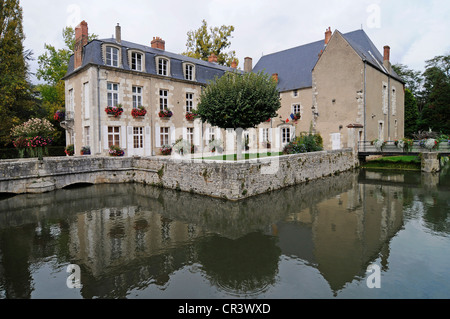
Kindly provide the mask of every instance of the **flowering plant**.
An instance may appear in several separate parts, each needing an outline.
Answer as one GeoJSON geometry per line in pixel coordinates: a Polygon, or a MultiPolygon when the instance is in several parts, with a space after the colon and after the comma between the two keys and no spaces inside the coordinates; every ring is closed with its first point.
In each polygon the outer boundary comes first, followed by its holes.
{"type": "Polygon", "coordinates": [[[55,120],[59,122],[60,122],[64,121],[65,117],[65,112],[60,110],[57,110],[54,115],[53,118],[55,120]]]}
{"type": "Polygon", "coordinates": [[[158,115],[159,115],[160,118],[171,118],[173,115],[172,111],[171,111],[167,109],[163,109],[165,110],[161,110],[158,115]]]}
{"type": "Polygon", "coordinates": [[[124,156],[125,153],[123,149],[116,145],[111,145],[109,151],[109,155],[115,157],[120,157],[124,156]]]}
{"type": "Polygon", "coordinates": [[[436,149],[438,146],[438,141],[434,139],[430,138],[428,139],[424,139],[419,142],[419,144],[422,148],[426,148],[427,149],[431,152],[431,150],[436,149]]]}
{"type": "Polygon", "coordinates": [[[301,115],[298,111],[294,116],[294,119],[292,120],[297,121],[301,119],[301,115]]]}
{"type": "Polygon", "coordinates": [[[109,115],[113,115],[114,117],[118,117],[123,113],[123,109],[121,105],[120,104],[117,106],[108,106],[105,108],[105,112],[109,115]]]}
{"type": "Polygon", "coordinates": [[[131,114],[134,118],[142,116],[145,116],[147,113],[146,109],[142,106],[138,106],[140,107],[134,108],[132,109],[131,114]]]}
{"type": "Polygon", "coordinates": [[[381,151],[384,146],[386,145],[386,141],[377,139],[376,139],[370,144],[374,145],[377,150],[377,151],[381,151]]]}
{"type": "Polygon", "coordinates": [[[83,146],[81,150],[81,155],[91,155],[91,151],[89,146],[83,146]]]}
{"type": "Polygon", "coordinates": [[[74,154],[74,145],[72,144],[67,146],[66,145],[65,152],[67,156],[73,156],[74,154]]]}
{"type": "Polygon", "coordinates": [[[185,117],[188,121],[192,121],[196,119],[198,115],[198,114],[191,112],[187,112],[185,116],[185,117]]]}
{"type": "Polygon", "coordinates": [[[160,150],[162,155],[171,155],[172,151],[172,147],[168,145],[163,145],[160,150]]]}
{"type": "Polygon", "coordinates": [[[23,157],[26,148],[28,150],[32,158],[36,156],[41,160],[43,157],[43,153],[48,154],[47,148],[52,142],[55,129],[51,123],[46,119],[33,118],[24,123],[16,126],[11,130],[11,134],[14,146],[19,150],[19,157],[23,157]]]}

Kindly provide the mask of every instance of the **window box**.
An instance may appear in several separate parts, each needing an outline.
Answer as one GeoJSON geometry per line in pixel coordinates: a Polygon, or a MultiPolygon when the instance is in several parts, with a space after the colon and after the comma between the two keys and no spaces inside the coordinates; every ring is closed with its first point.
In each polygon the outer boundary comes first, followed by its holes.
{"type": "Polygon", "coordinates": [[[110,147],[109,154],[110,156],[115,157],[123,157],[125,153],[120,147],[115,145],[111,145],[110,147]]]}
{"type": "Polygon", "coordinates": [[[89,146],[83,146],[81,150],[81,155],[91,155],[91,151],[89,146]]]}
{"type": "Polygon", "coordinates": [[[105,112],[110,116],[115,117],[119,117],[123,112],[123,107],[122,109],[121,105],[117,105],[119,106],[109,106],[105,108],[105,112]]]}
{"type": "Polygon", "coordinates": [[[65,112],[60,110],[58,110],[54,115],[54,120],[58,121],[59,122],[63,122],[65,119],[65,112]]]}
{"type": "Polygon", "coordinates": [[[137,108],[133,108],[133,111],[132,109],[131,114],[133,117],[134,118],[144,117],[147,113],[146,109],[143,107],[141,106],[137,108]]]}
{"type": "Polygon", "coordinates": [[[187,112],[185,116],[186,120],[190,121],[194,121],[198,116],[198,114],[191,112],[187,112]]]}
{"type": "Polygon", "coordinates": [[[172,147],[168,145],[164,145],[160,150],[162,155],[167,156],[171,155],[172,153],[172,147]]]}
{"type": "Polygon", "coordinates": [[[160,118],[164,119],[168,119],[172,117],[173,115],[172,111],[165,109],[166,110],[161,110],[158,115],[159,115],[160,118]]]}

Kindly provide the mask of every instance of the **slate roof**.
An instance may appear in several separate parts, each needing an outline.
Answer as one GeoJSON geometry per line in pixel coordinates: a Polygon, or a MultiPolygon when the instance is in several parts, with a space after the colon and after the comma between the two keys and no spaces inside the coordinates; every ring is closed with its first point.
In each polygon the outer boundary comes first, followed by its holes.
{"type": "MultiPolygon", "coordinates": [[[[106,66],[102,56],[102,44],[106,43],[122,46],[122,67],[118,69],[131,70],[128,61],[127,49],[136,49],[145,52],[146,74],[157,75],[155,56],[163,56],[169,58],[171,65],[170,70],[171,74],[170,77],[175,79],[184,80],[184,75],[182,67],[182,63],[189,62],[196,65],[196,81],[202,84],[206,84],[217,76],[221,76],[227,71],[240,71],[229,67],[220,65],[174,53],[122,40],[119,45],[113,37],[109,39],[93,40],[84,47],[84,53],[82,65],[80,69],[88,65],[93,65],[106,66]]],[[[69,62],[68,71],[64,78],[69,77],[74,71],[74,55],[72,55],[69,62]]]]}
{"type": "MultiPolygon", "coordinates": [[[[278,88],[280,92],[304,88],[312,87],[312,71],[318,61],[320,51],[325,49],[325,44],[323,38],[322,40],[289,49],[263,56],[253,68],[253,72],[258,72],[263,71],[269,74],[277,73],[279,79],[278,88]]],[[[382,72],[388,74],[383,65],[383,57],[367,35],[363,30],[356,30],[342,35],[361,58],[364,61],[370,64],[382,72]]],[[[391,69],[391,76],[402,82],[405,82],[391,69]]]]}

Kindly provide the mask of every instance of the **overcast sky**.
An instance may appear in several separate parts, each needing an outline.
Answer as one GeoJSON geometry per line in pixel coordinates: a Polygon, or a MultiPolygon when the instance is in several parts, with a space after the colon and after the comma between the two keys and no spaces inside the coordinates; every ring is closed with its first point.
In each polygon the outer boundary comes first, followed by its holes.
{"type": "Polygon", "coordinates": [[[231,49],[235,51],[240,62],[239,67],[243,69],[244,57],[253,57],[253,65],[264,55],[323,39],[327,27],[344,33],[363,28],[382,54],[384,44],[391,46],[391,62],[404,64],[413,69],[422,71],[426,60],[436,56],[450,53],[450,0],[376,0],[372,1],[360,0],[319,0],[311,1],[289,0],[160,0],[38,0],[22,0],[24,31],[26,36],[25,47],[33,51],[35,60],[31,65],[34,72],[37,67],[37,57],[44,52],[44,43],[51,44],[58,48],[63,48],[62,30],[66,25],[74,27],[84,19],[88,24],[89,33],[97,34],[100,38],[110,38],[114,33],[118,22],[122,28],[122,39],[140,44],[149,45],[154,36],[158,36],[166,41],[166,50],[175,53],[182,53],[186,48],[187,32],[199,28],[204,18],[210,26],[232,25],[236,28],[231,41],[231,49]]]}

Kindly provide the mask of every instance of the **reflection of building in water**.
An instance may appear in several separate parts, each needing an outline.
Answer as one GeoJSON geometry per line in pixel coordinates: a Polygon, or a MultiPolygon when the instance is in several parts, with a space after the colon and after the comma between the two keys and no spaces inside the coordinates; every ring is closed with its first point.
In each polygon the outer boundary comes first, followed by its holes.
{"type": "Polygon", "coordinates": [[[123,267],[134,261],[154,255],[163,254],[166,250],[190,241],[200,235],[196,227],[185,223],[171,220],[163,217],[159,214],[133,206],[128,206],[120,208],[106,208],[77,215],[77,222],[72,224],[70,249],[72,257],[89,269],[93,277],[98,277],[116,268],[123,267]]]}
{"type": "Polygon", "coordinates": [[[359,276],[364,276],[367,266],[381,256],[382,267],[386,267],[389,240],[401,229],[403,224],[402,195],[403,189],[399,187],[354,184],[352,189],[334,197],[320,202],[291,215],[291,220],[276,224],[276,229],[279,240],[279,244],[284,254],[300,258],[308,262],[318,269],[327,281],[334,293],[359,276]]]}

